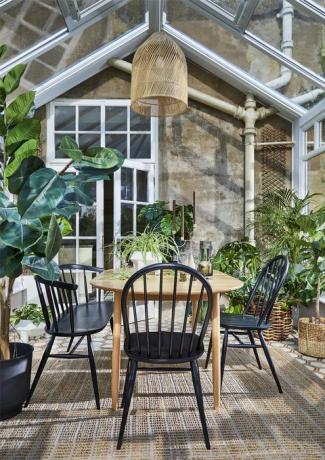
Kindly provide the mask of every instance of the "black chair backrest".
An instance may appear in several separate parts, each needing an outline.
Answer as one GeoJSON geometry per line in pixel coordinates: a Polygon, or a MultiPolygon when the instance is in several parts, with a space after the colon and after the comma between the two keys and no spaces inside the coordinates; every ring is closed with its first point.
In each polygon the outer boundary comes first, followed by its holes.
{"type": "Polygon", "coordinates": [[[73,299],[78,288],[77,284],[72,284],[59,281],[51,281],[45,280],[38,276],[35,276],[35,280],[46,325],[48,329],[53,326],[54,330],[58,332],[58,321],[64,316],[69,315],[72,334],[74,330],[74,306],[76,305],[73,299]]]}
{"type": "Polygon", "coordinates": [[[252,313],[259,318],[258,325],[268,321],[279,292],[284,282],[287,275],[289,265],[287,257],[280,255],[269,261],[260,272],[244,309],[244,313],[252,313]]]}
{"type": "Polygon", "coordinates": [[[162,358],[162,347],[166,355],[166,343],[169,350],[169,358],[171,359],[189,355],[197,349],[203,348],[203,341],[210,317],[212,302],[212,291],[209,282],[197,271],[190,267],[176,263],[163,264],[159,263],[147,266],[134,273],[125,284],[122,294],[121,303],[127,350],[139,353],[158,359],[162,358]],[[155,321],[149,321],[149,314],[150,290],[157,293],[155,299],[158,304],[158,316],[155,321]],[[197,303],[197,310],[191,324],[189,320],[192,302],[193,298],[197,303]],[[144,309],[144,321],[138,321],[139,303],[144,309]],[[129,303],[134,322],[130,324],[128,312],[129,303]],[[174,340],[178,340],[179,346],[177,352],[178,356],[175,356],[175,344],[174,340]],[[145,337],[145,347],[141,346],[140,334],[145,337]],[[135,334],[135,341],[130,340],[130,334],[135,334]],[[181,294],[183,301],[177,300],[181,294]],[[193,297],[193,290],[197,294],[193,297]],[[180,279],[186,277],[185,281],[180,279]]]}
{"type": "Polygon", "coordinates": [[[78,291],[74,291],[74,300],[76,304],[81,303],[88,303],[93,300],[97,299],[100,303],[101,299],[101,290],[97,290],[90,285],[90,280],[98,274],[102,272],[104,268],[95,267],[86,265],[76,264],[61,264],[60,269],[62,274],[60,279],[64,282],[70,283],[78,285],[78,291]]]}

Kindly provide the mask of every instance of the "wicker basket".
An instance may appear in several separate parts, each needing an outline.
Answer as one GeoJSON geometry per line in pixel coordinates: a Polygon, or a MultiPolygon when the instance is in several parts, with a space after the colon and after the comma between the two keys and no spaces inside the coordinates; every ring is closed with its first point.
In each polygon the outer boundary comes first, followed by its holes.
{"type": "Polygon", "coordinates": [[[300,318],[299,321],[298,331],[299,337],[299,352],[314,357],[325,358],[325,318],[321,318],[319,323],[315,323],[315,318],[300,318]]]}
{"type": "MultiPolygon", "coordinates": [[[[292,330],[292,314],[291,309],[285,310],[282,308],[281,303],[275,303],[272,310],[269,320],[272,324],[270,328],[262,332],[264,337],[268,341],[282,341],[287,339],[290,334],[292,330]]],[[[254,306],[247,312],[253,314],[257,314],[254,306]]]]}

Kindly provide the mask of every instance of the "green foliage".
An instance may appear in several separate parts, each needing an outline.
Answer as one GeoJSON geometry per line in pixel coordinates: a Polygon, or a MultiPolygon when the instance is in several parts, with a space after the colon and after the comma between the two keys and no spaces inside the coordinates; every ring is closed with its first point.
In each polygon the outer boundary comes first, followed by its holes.
{"type": "Polygon", "coordinates": [[[288,257],[290,264],[288,275],[280,297],[290,305],[306,304],[319,298],[319,290],[325,290],[325,206],[317,209],[311,209],[313,198],[316,194],[310,195],[300,198],[291,190],[286,189],[279,192],[268,194],[257,206],[255,212],[255,227],[256,233],[259,237],[259,248],[265,256],[272,257],[278,254],[283,254],[288,257]]]}
{"type": "Polygon", "coordinates": [[[117,255],[121,258],[122,265],[126,265],[134,252],[141,252],[145,261],[146,261],[146,254],[150,252],[156,256],[166,262],[169,258],[178,254],[178,249],[175,241],[172,237],[164,235],[148,228],[146,228],[144,232],[136,235],[137,236],[131,235],[122,239],[116,246],[117,255]]]}
{"type": "Polygon", "coordinates": [[[11,322],[14,326],[18,324],[21,320],[28,320],[32,321],[33,324],[37,326],[42,322],[44,321],[44,319],[41,307],[40,307],[36,304],[35,304],[29,303],[31,304],[26,304],[24,305],[20,308],[15,310],[13,314],[11,316],[11,322]]]}
{"type": "MultiPolygon", "coordinates": [[[[154,230],[167,236],[172,236],[178,240],[181,236],[181,206],[176,205],[175,216],[175,227],[173,230],[173,214],[169,207],[169,203],[166,201],[157,201],[153,203],[143,206],[138,215],[138,222],[146,225],[150,229],[154,230]]],[[[184,226],[185,240],[190,240],[193,230],[193,209],[192,205],[186,205],[184,208],[184,226]]]]}
{"type": "Polygon", "coordinates": [[[212,263],[214,270],[218,270],[240,279],[244,282],[244,286],[240,289],[228,294],[229,300],[229,306],[226,311],[230,313],[241,313],[250,293],[261,265],[261,255],[257,248],[251,244],[246,240],[236,241],[228,243],[222,247],[212,259],[212,263]]]}
{"type": "MultiPolygon", "coordinates": [[[[20,275],[24,266],[46,279],[53,280],[57,279],[60,273],[57,265],[53,260],[62,245],[62,238],[72,230],[68,220],[80,210],[80,205],[92,205],[94,200],[89,191],[88,183],[100,180],[109,180],[112,173],[122,165],[125,157],[115,149],[102,148],[90,149],[81,151],[75,141],[68,137],[63,138],[61,147],[68,155],[79,174],[62,174],[50,168],[46,168],[44,163],[38,156],[40,144],[40,121],[31,114],[34,104],[35,93],[31,90],[20,95],[7,104],[7,96],[17,89],[26,66],[19,64],[0,80],[0,134],[4,139],[4,147],[0,154],[1,161],[0,168],[0,276],[14,278],[20,275]],[[15,198],[9,199],[10,194],[15,198]]],[[[4,55],[6,48],[3,44],[0,48],[0,58],[4,55]]]]}

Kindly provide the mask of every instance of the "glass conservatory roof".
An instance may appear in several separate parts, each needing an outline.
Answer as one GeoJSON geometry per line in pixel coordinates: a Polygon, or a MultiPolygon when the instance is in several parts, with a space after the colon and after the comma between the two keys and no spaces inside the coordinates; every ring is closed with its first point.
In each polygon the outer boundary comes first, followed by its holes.
{"type": "Polygon", "coordinates": [[[154,30],[163,30],[180,44],[188,58],[244,92],[253,92],[261,103],[273,106],[285,117],[294,120],[325,96],[325,1],[299,0],[226,0],[64,0],[0,0],[0,43],[8,44],[8,51],[0,67],[2,75],[19,62],[26,62],[28,66],[23,82],[23,89],[35,89],[37,93],[37,105],[41,105],[58,96],[106,67],[112,58],[122,58],[132,53],[154,30]]]}

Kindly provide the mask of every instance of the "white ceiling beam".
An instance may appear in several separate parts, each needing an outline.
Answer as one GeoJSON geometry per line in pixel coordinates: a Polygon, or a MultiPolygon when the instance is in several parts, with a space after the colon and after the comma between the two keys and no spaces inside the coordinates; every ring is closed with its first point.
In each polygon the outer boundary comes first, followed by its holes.
{"type": "Polygon", "coordinates": [[[149,27],[151,35],[152,33],[160,31],[162,27],[163,21],[163,9],[164,11],[163,4],[163,0],[149,0],[148,3],[149,27]]]}
{"type": "Polygon", "coordinates": [[[320,4],[310,0],[290,0],[291,4],[299,9],[303,10],[306,13],[325,24],[325,10],[320,4]]]}
{"type": "Polygon", "coordinates": [[[34,88],[36,92],[35,105],[39,107],[60,96],[72,88],[95,75],[105,68],[109,66],[108,61],[113,58],[122,58],[134,52],[138,47],[149,35],[149,27],[147,23],[134,29],[122,36],[97,50],[75,64],[62,71],[40,85],[34,88]]]}
{"type": "Polygon", "coordinates": [[[187,58],[214,74],[234,87],[245,93],[249,92],[255,95],[262,102],[272,106],[278,110],[282,116],[292,121],[306,113],[306,110],[278,92],[268,87],[255,79],[238,67],[230,63],[223,58],[179,31],[168,24],[164,24],[163,30],[181,46],[187,58]]]}
{"type": "Polygon", "coordinates": [[[292,58],[284,54],[284,53],[248,31],[242,31],[235,27],[234,23],[227,20],[225,21],[220,15],[216,13],[216,7],[206,1],[200,0],[190,0],[190,2],[195,9],[205,16],[217,22],[224,28],[229,31],[234,35],[244,40],[252,46],[293,71],[317,85],[320,88],[325,89],[325,79],[318,74],[309,69],[292,58]]]}
{"type": "Polygon", "coordinates": [[[22,63],[28,63],[56,46],[60,43],[68,39],[81,32],[108,14],[126,4],[128,0],[110,0],[105,3],[105,7],[98,8],[98,10],[87,13],[78,24],[77,26],[70,31],[63,29],[53,34],[48,38],[38,43],[34,46],[24,51],[0,66],[0,77],[7,73],[12,68],[16,65],[22,63]]]}

